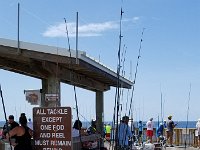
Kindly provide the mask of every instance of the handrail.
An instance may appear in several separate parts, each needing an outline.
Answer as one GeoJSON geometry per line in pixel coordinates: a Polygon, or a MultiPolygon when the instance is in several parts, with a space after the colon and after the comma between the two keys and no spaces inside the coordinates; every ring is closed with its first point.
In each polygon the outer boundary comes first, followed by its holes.
{"type": "MultiPolygon", "coordinates": [[[[81,140],[82,142],[89,141],[93,141],[97,140],[101,138],[101,135],[99,134],[90,134],[92,135],[81,136],[81,140]]],[[[72,139],[73,143],[77,143],[80,142],[80,137],[74,137],[72,138],[73,140],[72,139]]]]}

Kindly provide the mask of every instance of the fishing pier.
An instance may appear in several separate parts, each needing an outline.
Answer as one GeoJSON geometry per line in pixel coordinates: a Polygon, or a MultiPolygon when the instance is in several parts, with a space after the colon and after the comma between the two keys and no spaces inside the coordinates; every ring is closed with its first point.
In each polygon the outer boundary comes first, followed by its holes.
{"type": "MultiPolygon", "coordinates": [[[[61,107],[61,103],[60,94],[61,93],[60,84],[61,82],[67,84],[89,90],[96,93],[96,119],[97,131],[102,135],[104,130],[103,127],[104,119],[103,121],[104,111],[104,100],[104,92],[110,90],[110,86],[131,89],[133,83],[127,79],[121,76],[118,76],[117,73],[110,69],[104,65],[87,56],[86,52],[82,51],[75,50],[56,47],[25,42],[6,39],[0,38],[0,69],[3,69],[9,71],[36,78],[41,80],[42,87],[41,92],[41,98],[40,107],[47,108],[57,108],[61,107]],[[57,98],[53,101],[46,98],[48,94],[53,95],[55,94],[57,98]]],[[[102,139],[101,145],[103,145],[103,141],[102,139]]]]}

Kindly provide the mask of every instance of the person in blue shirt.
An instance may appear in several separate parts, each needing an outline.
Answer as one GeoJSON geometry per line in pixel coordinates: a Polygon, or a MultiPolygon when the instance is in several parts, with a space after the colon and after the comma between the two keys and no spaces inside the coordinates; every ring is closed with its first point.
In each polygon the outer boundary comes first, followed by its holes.
{"type": "Polygon", "coordinates": [[[129,126],[128,127],[129,118],[128,116],[124,116],[122,119],[121,123],[119,124],[118,131],[118,143],[120,148],[127,149],[129,145],[128,144],[129,138],[131,138],[133,136],[131,130],[129,126]]]}
{"type": "Polygon", "coordinates": [[[156,132],[157,136],[157,142],[161,142],[159,141],[163,139],[164,130],[164,126],[162,122],[158,125],[160,126],[158,127],[156,132]]]}
{"type": "Polygon", "coordinates": [[[141,120],[140,120],[138,124],[138,132],[139,130],[138,135],[138,139],[139,145],[142,141],[143,129],[143,124],[141,120]]]}

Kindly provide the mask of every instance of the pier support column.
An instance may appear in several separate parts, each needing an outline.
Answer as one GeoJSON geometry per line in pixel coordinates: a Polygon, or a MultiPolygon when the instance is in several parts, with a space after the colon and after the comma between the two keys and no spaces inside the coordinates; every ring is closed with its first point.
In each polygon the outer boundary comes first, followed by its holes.
{"type": "MultiPolygon", "coordinates": [[[[96,127],[98,132],[102,135],[104,134],[104,124],[103,126],[104,120],[104,101],[103,92],[101,91],[96,91],[96,127]]],[[[100,146],[103,146],[104,144],[103,139],[101,139],[100,146]]]]}
{"type": "Polygon", "coordinates": [[[47,79],[42,79],[42,92],[41,103],[41,107],[56,107],[61,105],[60,100],[60,82],[56,77],[52,76],[47,79]],[[58,100],[56,101],[46,101],[45,98],[45,94],[57,94],[58,96],[58,100]]]}

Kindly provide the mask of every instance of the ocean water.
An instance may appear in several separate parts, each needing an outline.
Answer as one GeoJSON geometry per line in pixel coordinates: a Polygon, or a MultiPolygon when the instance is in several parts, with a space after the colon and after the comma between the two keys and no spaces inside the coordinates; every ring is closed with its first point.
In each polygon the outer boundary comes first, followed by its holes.
{"type": "MultiPolygon", "coordinates": [[[[196,121],[188,121],[188,124],[187,121],[174,121],[174,123],[178,123],[177,124],[176,128],[186,128],[187,125],[187,128],[195,128],[196,126],[196,121]]],[[[83,127],[86,128],[90,126],[90,122],[83,122],[83,127]]],[[[0,121],[0,127],[3,127],[5,123],[5,121],[0,121]]],[[[154,124],[155,129],[158,125],[158,122],[155,121],[154,124]]],[[[138,123],[139,122],[134,122],[134,126],[137,127],[138,123]]],[[[110,123],[111,126],[112,124],[112,122],[105,122],[105,124],[110,123]]],[[[145,125],[146,122],[147,121],[143,122],[145,125]]]]}

